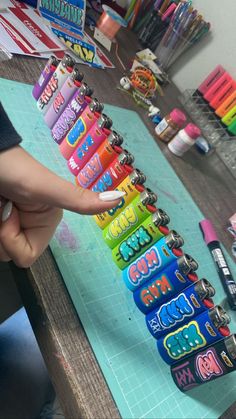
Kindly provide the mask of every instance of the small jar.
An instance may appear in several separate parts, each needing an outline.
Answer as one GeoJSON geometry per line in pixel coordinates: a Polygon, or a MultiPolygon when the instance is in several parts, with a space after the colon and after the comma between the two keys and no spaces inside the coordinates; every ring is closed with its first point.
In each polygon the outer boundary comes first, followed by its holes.
{"type": "Polygon", "coordinates": [[[189,123],[184,129],[180,130],[177,134],[168,145],[169,150],[174,154],[180,157],[181,156],[194,144],[197,139],[201,134],[201,130],[195,125],[191,123],[189,123]]]}
{"type": "Polygon", "coordinates": [[[155,131],[159,139],[166,143],[170,141],[174,136],[183,126],[186,121],[186,117],[184,113],[178,109],[176,107],[172,112],[163,118],[159,124],[155,127],[155,131]]]}

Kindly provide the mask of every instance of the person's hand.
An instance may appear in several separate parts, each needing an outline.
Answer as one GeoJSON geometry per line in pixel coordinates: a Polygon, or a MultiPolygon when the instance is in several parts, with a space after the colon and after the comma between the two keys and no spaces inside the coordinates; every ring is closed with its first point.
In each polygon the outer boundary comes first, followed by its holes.
{"type": "Polygon", "coordinates": [[[62,209],[66,209],[78,213],[91,215],[101,213],[118,205],[120,198],[123,194],[117,191],[106,192],[101,194],[80,188],[65,180],[56,175],[37,161],[19,146],[17,146],[0,153],[0,261],[6,261],[13,260],[19,267],[28,267],[37,259],[47,246],[54,233],[55,230],[62,217],[62,209]]]}

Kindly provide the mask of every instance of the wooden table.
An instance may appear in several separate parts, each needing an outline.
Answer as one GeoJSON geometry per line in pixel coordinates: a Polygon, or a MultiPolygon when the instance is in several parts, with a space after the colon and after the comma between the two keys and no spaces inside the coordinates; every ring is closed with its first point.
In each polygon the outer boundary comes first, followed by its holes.
{"type": "MultiPolygon", "coordinates": [[[[60,274],[49,249],[47,249],[34,265],[28,270],[18,269],[12,263],[11,266],[37,339],[64,412],[66,417],[71,419],[84,418],[115,418],[120,416],[91,348],[68,294],[60,274]]],[[[236,194],[235,181],[228,170],[215,154],[208,157],[201,156],[193,147],[181,160],[172,155],[164,144],[157,143],[205,216],[211,219],[222,242],[229,251],[232,241],[231,236],[225,232],[229,217],[235,212],[236,204],[236,194]]],[[[116,89],[124,72],[115,56],[110,54],[117,69],[109,70],[101,70],[83,67],[87,83],[95,88],[95,96],[106,103],[134,110],[139,114],[152,134],[154,130],[153,123],[148,119],[146,111],[136,105],[129,95],[116,89]]],[[[45,60],[20,56],[0,64],[0,77],[6,78],[32,84],[37,80],[41,71],[45,64],[45,60]]],[[[138,47],[135,37],[132,33],[122,30],[118,37],[120,57],[128,68],[138,47]]],[[[181,107],[178,98],[179,93],[176,87],[171,83],[164,88],[165,96],[157,100],[157,104],[164,115],[176,106],[181,107]]],[[[234,413],[236,407],[228,411],[223,417],[236,417],[234,413]]]]}

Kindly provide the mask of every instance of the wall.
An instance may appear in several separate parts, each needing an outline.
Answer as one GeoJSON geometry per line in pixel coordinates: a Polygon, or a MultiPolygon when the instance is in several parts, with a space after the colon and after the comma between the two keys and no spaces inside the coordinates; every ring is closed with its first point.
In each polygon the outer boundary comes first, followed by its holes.
{"type": "Polygon", "coordinates": [[[193,0],[193,6],[197,8],[204,16],[205,20],[212,23],[211,35],[205,38],[197,45],[183,55],[173,66],[170,72],[173,80],[180,90],[188,88],[194,88],[199,85],[208,73],[218,64],[222,64],[236,80],[236,30],[235,26],[236,6],[236,0],[204,0],[193,0]]]}

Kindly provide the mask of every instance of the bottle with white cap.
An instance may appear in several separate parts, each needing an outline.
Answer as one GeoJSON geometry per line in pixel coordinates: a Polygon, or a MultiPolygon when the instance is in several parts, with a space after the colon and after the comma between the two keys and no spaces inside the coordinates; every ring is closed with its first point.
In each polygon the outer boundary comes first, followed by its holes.
{"type": "Polygon", "coordinates": [[[172,140],[168,143],[168,147],[171,152],[176,155],[180,157],[194,144],[197,138],[201,135],[201,131],[197,126],[192,123],[189,123],[184,129],[180,130],[172,140]]]}

